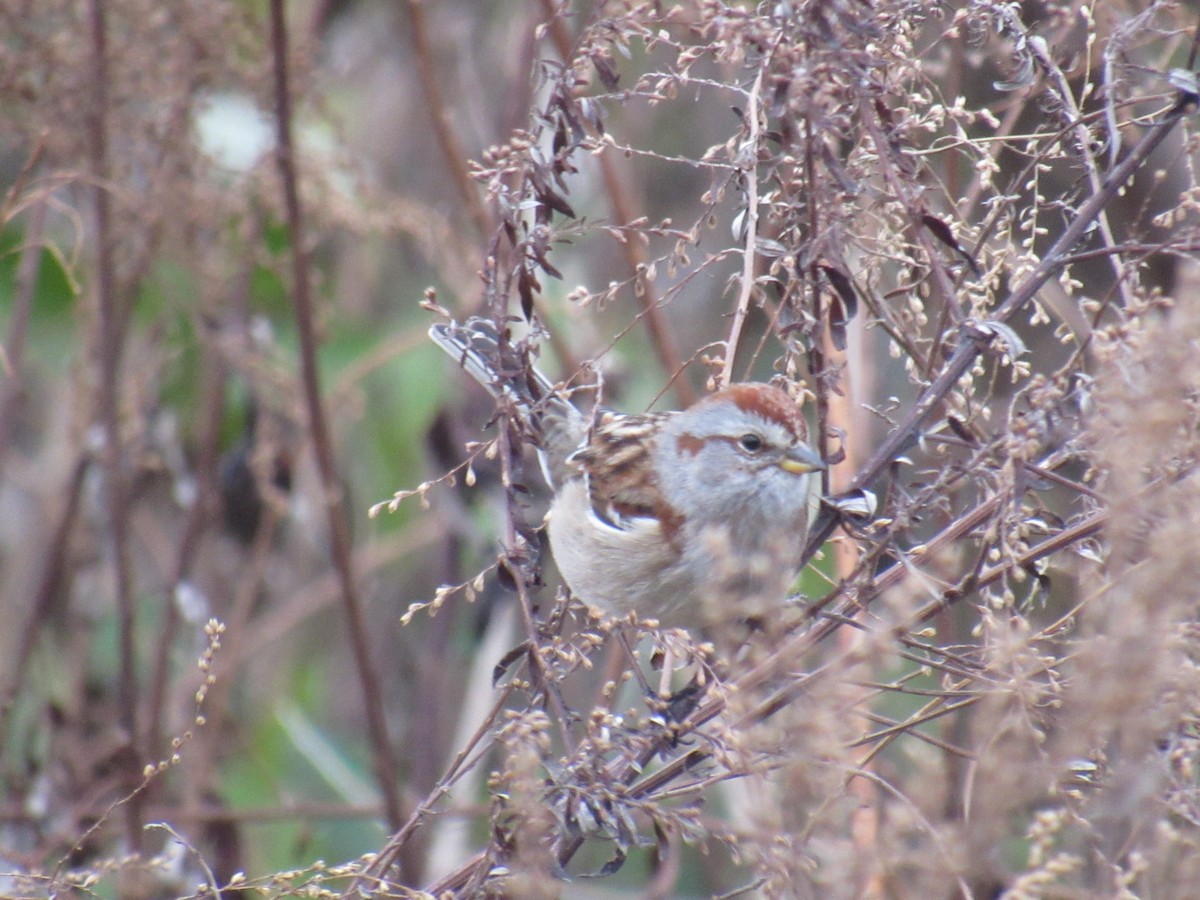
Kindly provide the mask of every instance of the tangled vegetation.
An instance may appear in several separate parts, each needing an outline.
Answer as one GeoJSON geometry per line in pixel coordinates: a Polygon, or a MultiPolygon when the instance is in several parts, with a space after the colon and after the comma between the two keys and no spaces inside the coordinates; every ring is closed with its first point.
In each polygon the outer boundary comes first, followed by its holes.
{"type": "Polygon", "coordinates": [[[541,0],[534,2],[165,4],[142,0],[2,0],[0,217],[0,896],[580,896],[592,889],[639,896],[900,897],[1187,897],[1200,879],[1200,207],[1196,122],[1200,25],[1182,3],[541,0]],[[753,625],[697,635],[595,616],[562,590],[541,532],[547,496],[523,428],[425,339],[431,323],[477,314],[508,328],[513,358],[619,410],[676,409],[729,380],[782,380],[801,397],[827,470],[794,598],[753,625]]]}

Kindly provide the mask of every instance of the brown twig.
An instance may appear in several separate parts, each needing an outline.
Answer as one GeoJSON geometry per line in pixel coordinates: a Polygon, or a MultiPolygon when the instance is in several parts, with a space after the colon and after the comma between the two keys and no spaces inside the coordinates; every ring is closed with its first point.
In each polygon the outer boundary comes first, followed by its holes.
{"type": "MultiPolygon", "coordinates": [[[[681,377],[685,364],[665,316],[657,290],[649,279],[644,279],[635,294],[640,302],[649,337],[662,367],[671,380],[682,405],[688,406],[696,400],[696,392],[688,380],[681,377]]],[[[611,211],[611,219],[619,227],[628,226],[642,218],[638,205],[623,177],[612,148],[606,148],[598,157],[600,172],[611,211]]],[[[555,7],[554,0],[541,0],[542,9],[550,25],[549,33],[561,60],[566,64],[571,61],[573,54],[572,43],[561,14],[555,7]]],[[[620,248],[632,277],[637,278],[645,268],[647,259],[643,243],[635,239],[619,241],[620,248]]]]}
{"type": "MultiPolygon", "coordinates": [[[[1012,559],[983,570],[971,580],[970,590],[974,591],[992,584],[1015,570],[1024,568],[1065,548],[1094,536],[1102,529],[1108,519],[1108,510],[1101,510],[1091,514],[1081,521],[1050,537],[1012,559]]],[[[962,588],[956,588],[928,604],[918,613],[917,623],[928,622],[948,605],[954,603],[968,592],[962,588]]]]}
{"type": "MultiPolygon", "coordinates": [[[[87,116],[89,144],[88,161],[92,181],[96,235],[96,283],[99,329],[95,351],[98,358],[97,412],[104,435],[102,461],[106,509],[118,620],[118,705],[120,721],[133,750],[125,787],[132,788],[140,778],[136,763],[140,755],[138,730],[136,616],[133,579],[128,542],[129,513],[124,454],[120,424],[121,372],[126,315],[116,278],[115,239],[109,193],[108,117],[109,113],[108,29],[105,0],[90,0],[88,10],[92,79],[92,94],[87,116]]],[[[141,804],[135,801],[125,805],[126,837],[131,848],[141,847],[142,831],[138,809],[141,804]]]]}
{"type": "Polygon", "coordinates": [[[386,845],[364,870],[347,888],[342,896],[346,898],[359,896],[357,892],[361,883],[383,880],[400,857],[401,851],[417,829],[421,827],[437,805],[469,767],[466,762],[492,732],[497,717],[508,702],[513,689],[510,683],[497,692],[496,700],[489,713],[471,737],[451,762],[433,790],[415,807],[407,820],[392,836],[386,845]]]}
{"type": "MultiPolygon", "coordinates": [[[[1195,97],[1182,96],[1147,133],[1129,155],[1108,174],[1099,190],[1081,206],[1075,217],[1034,269],[994,311],[989,321],[1002,323],[1028,304],[1050,277],[1061,269],[1067,256],[1088,231],[1095,219],[1126,182],[1196,103],[1195,97]]],[[[934,417],[936,409],[989,343],[965,335],[935,380],[927,386],[902,423],[890,432],[850,485],[849,491],[865,489],[875,481],[900,453],[913,442],[934,417]]],[[[802,558],[806,563],[831,534],[836,524],[834,515],[822,515],[814,525],[802,558]]]]}
{"type": "Polygon", "coordinates": [[[769,62],[769,57],[759,63],[754,81],[748,93],[745,120],[749,131],[741,151],[747,156],[742,161],[742,176],[745,180],[746,200],[741,274],[739,292],[727,338],[720,380],[721,385],[728,385],[732,380],[736,352],[740,337],[755,291],[755,276],[757,256],[759,208],[758,189],[758,154],[761,128],[759,106],[764,74],[769,62]]]}
{"type": "Polygon", "coordinates": [[[425,19],[424,0],[405,0],[413,49],[423,94],[443,161],[446,166],[479,236],[489,235],[494,227],[467,166],[467,155],[452,125],[449,106],[441,88],[441,83],[433,61],[435,55],[430,43],[425,19]]]}
{"type": "Polygon", "coordinates": [[[313,315],[309,258],[297,180],[295,149],[292,136],[292,107],[288,57],[289,46],[284,0],[271,0],[270,8],[276,128],[275,158],[281,181],[290,241],[293,310],[299,335],[301,375],[313,447],[319,473],[331,545],[332,560],[338,575],[343,605],[360,681],[374,766],[390,828],[397,829],[403,820],[397,775],[387,731],[381,687],[371,657],[370,642],[357,591],[348,519],[323,405],[316,355],[317,342],[313,315]]]}

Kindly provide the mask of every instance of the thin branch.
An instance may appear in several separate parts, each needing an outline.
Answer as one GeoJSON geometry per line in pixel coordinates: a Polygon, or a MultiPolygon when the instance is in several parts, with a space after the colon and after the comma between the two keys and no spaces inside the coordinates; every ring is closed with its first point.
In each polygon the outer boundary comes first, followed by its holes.
{"type": "Polygon", "coordinates": [[[292,134],[293,119],[288,58],[289,48],[284,0],[271,0],[270,6],[276,128],[275,159],[281,181],[290,241],[293,307],[299,336],[302,384],[328,524],[333,564],[337,571],[348,628],[359,675],[375,771],[378,779],[390,828],[397,829],[403,820],[397,774],[387,731],[382,692],[371,657],[370,640],[357,591],[348,518],[322,402],[312,301],[310,265],[297,180],[296,157],[292,134]]]}
{"type": "MultiPolygon", "coordinates": [[[[969,759],[974,759],[974,754],[931,735],[916,730],[916,726],[938,719],[974,705],[982,698],[976,694],[954,703],[946,704],[943,698],[935,699],[917,714],[903,721],[898,722],[887,717],[866,711],[857,712],[871,723],[886,726],[857,740],[848,745],[852,748],[877,744],[880,748],[896,736],[907,735],[952,754],[969,759]]],[[[872,752],[869,759],[865,761],[863,766],[876,756],[877,752],[872,752]]]]}
{"type": "MultiPolygon", "coordinates": [[[[432,813],[437,805],[469,767],[466,762],[493,732],[494,723],[510,698],[513,688],[511,682],[497,692],[497,697],[490,711],[472,736],[455,756],[438,782],[430,792],[414,809],[407,820],[392,836],[386,845],[347,888],[342,898],[358,897],[359,885],[366,882],[382,880],[396,863],[406,843],[432,813]]],[[[480,757],[477,753],[473,765],[480,757]]],[[[433,894],[440,896],[440,891],[433,894]]]]}
{"type": "MultiPolygon", "coordinates": [[[[118,615],[118,716],[133,751],[129,756],[131,763],[124,775],[126,788],[132,789],[140,777],[137,761],[140,757],[137,708],[137,677],[136,614],[133,579],[128,544],[129,511],[124,456],[120,424],[121,368],[126,316],[116,279],[115,241],[109,191],[108,117],[109,113],[108,29],[105,0],[89,0],[88,19],[91,43],[92,96],[87,115],[88,133],[88,163],[94,186],[93,191],[96,237],[96,284],[99,324],[98,345],[95,349],[98,359],[97,412],[104,435],[102,458],[109,547],[118,615]]],[[[138,814],[139,802],[132,802],[125,806],[126,839],[134,850],[141,845],[142,831],[138,814]]]]}
{"type": "Polygon", "coordinates": [[[745,157],[741,161],[742,174],[746,182],[745,234],[739,294],[728,334],[720,380],[720,385],[728,385],[732,380],[736,352],[742,330],[754,293],[758,235],[759,200],[758,195],[758,156],[761,132],[759,106],[764,74],[770,57],[760,61],[753,84],[748,94],[748,107],[745,116],[750,131],[739,152],[745,157]]]}
{"type": "MultiPolygon", "coordinates": [[[[1182,94],[1177,101],[1149,131],[1124,160],[1108,174],[1098,192],[1082,205],[1074,219],[1031,273],[994,311],[989,322],[1003,323],[1032,300],[1048,279],[1062,268],[1066,257],[1087,233],[1098,215],[1179,122],[1195,108],[1197,98],[1182,94]]],[[[890,432],[850,485],[850,492],[868,488],[903,450],[916,441],[921,430],[932,421],[939,405],[973,364],[988,343],[965,335],[937,377],[923,392],[902,423],[890,432]]],[[[836,524],[835,516],[823,513],[812,528],[802,559],[806,563],[831,534],[836,524]]]]}
{"type": "Polygon", "coordinates": [[[426,106],[433,124],[440,153],[479,236],[490,234],[493,226],[475,182],[471,177],[467,164],[467,155],[452,125],[449,106],[441,88],[441,83],[433,61],[435,54],[430,44],[425,18],[424,0],[406,0],[404,5],[407,12],[413,49],[426,106]]]}
{"type": "MultiPolygon", "coordinates": [[[[1094,513],[1078,523],[1065,529],[1010,560],[1003,562],[982,571],[970,584],[971,592],[990,585],[1013,571],[1024,568],[1067,547],[1091,537],[1098,533],[1108,520],[1108,510],[1102,510],[1094,513]]],[[[958,588],[947,592],[940,598],[926,605],[918,614],[917,621],[921,623],[927,622],[948,606],[959,600],[968,592],[964,588],[958,588]]]]}
{"type": "MultiPolygon", "coordinates": [[[[648,333],[662,367],[669,377],[682,404],[686,407],[695,401],[696,393],[690,382],[681,376],[685,366],[677,344],[666,320],[658,293],[649,278],[641,281],[641,291],[634,291],[641,305],[648,333]]],[[[635,198],[625,182],[614,154],[618,149],[607,145],[598,158],[601,176],[611,211],[611,218],[617,227],[624,228],[643,218],[635,198]]],[[[561,60],[566,64],[573,58],[573,46],[562,15],[555,7],[554,0],[541,0],[542,10],[550,25],[549,33],[561,60]]],[[[632,277],[636,279],[646,266],[646,254],[642,240],[632,239],[618,242],[632,277]]]]}
{"type": "MultiPolygon", "coordinates": [[[[1053,87],[1066,112],[1063,118],[1078,148],[1078,159],[1085,168],[1089,186],[1094,194],[1101,190],[1102,183],[1097,161],[1097,155],[1090,152],[1089,145],[1092,139],[1065,75],[1047,51],[1047,41],[1032,38],[1026,42],[1027,51],[1036,59],[1053,87]]],[[[1128,308],[1129,296],[1124,283],[1127,276],[1137,280],[1136,268],[1126,273],[1125,264],[1115,250],[1116,244],[1106,210],[1102,208],[1096,215],[1097,230],[1102,238],[1103,246],[1113,251],[1109,257],[1113,274],[1113,284],[1120,298],[1122,308],[1128,308]]],[[[1027,30],[1011,7],[997,6],[997,11],[1009,29],[1027,36],[1027,30]]]]}

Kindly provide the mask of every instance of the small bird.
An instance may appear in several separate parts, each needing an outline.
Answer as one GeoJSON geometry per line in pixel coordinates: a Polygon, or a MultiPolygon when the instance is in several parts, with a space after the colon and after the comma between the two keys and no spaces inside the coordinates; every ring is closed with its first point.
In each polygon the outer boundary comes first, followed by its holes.
{"type": "Polygon", "coordinates": [[[807,426],[794,400],[782,388],[760,383],[735,383],[711,394],[681,412],[625,414],[602,410],[588,417],[541,373],[510,352],[504,360],[498,335],[491,321],[472,318],[462,325],[453,322],[432,326],[429,336],[495,397],[509,400],[538,449],[554,496],[547,516],[550,545],[558,568],[572,595],[609,615],[622,616],[632,611],[663,626],[694,628],[754,617],[782,602],[795,577],[806,534],[812,474],[826,466],[807,442],[807,426]]]}

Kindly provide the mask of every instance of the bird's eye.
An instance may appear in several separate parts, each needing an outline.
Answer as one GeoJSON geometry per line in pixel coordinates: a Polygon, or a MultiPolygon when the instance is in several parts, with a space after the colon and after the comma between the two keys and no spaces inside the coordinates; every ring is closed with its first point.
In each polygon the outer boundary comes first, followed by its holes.
{"type": "Polygon", "coordinates": [[[763,440],[759,435],[752,433],[748,433],[740,437],[738,441],[739,446],[745,451],[752,454],[757,453],[763,449],[763,440]]]}

